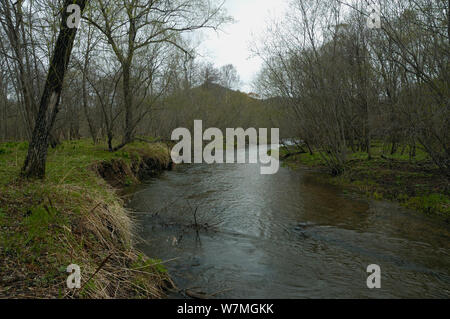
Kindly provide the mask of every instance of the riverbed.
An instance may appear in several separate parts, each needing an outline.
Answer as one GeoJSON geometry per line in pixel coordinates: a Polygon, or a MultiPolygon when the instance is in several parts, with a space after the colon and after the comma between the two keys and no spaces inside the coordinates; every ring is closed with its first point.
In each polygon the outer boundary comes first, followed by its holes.
{"type": "Polygon", "coordinates": [[[336,187],[320,183],[313,177],[319,173],[306,169],[292,170],[283,166],[276,175],[261,175],[259,164],[193,164],[182,165],[149,180],[135,193],[129,205],[136,213],[144,242],[140,247],[148,256],[157,256],[163,260],[180,292],[173,293],[171,297],[182,298],[185,291],[194,291],[218,298],[450,298],[450,226],[441,221],[403,208],[393,203],[369,200],[336,187]],[[381,289],[367,288],[367,266],[377,264],[381,269],[381,289]]]}

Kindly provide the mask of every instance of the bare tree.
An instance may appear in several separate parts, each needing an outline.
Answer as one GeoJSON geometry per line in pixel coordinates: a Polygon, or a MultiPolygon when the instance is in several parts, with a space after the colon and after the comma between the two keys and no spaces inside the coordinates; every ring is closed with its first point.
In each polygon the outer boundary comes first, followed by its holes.
{"type": "Polygon", "coordinates": [[[122,68],[122,82],[124,117],[124,131],[122,143],[113,149],[118,150],[133,140],[136,128],[140,120],[134,113],[135,103],[132,77],[135,58],[139,52],[151,46],[155,46],[164,43],[170,44],[185,52],[190,51],[183,47],[183,43],[180,39],[181,34],[204,28],[216,28],[227,20],[222,14],[222,4],[216,6],[213,1],[207,0],[154,1],[126,0],[119,4],[114,1],[99,0],[94,6],[98,11],[98,15],[85,17],[88,21],[99,29],[105,36],[122,68]]]}
{"type": "Polygon", "coordinates": [[[41,99],[32,136],[27,155],[22,170],[22,175],[29,178],[31,177],[44,178],[49,140],[49,136],[54,124],[59,109],[59,105],[64,78],[69,63],[77,28],[71,28],[66,24],[70,14],[67,9],[69,5],[74,4],[78,5],[82,12],[88,0],[66,0],[63,5],[62,9],[60,29],[51,61],[43,93],[41,99]]]}
{"type": "Polygon", "coordinates": [[[234,65],[230,64],[226,65],[225,65],[220,68],[220,81],[223,86],[230,89],[236,89],[241,83],[239,75],[234,65]]]}
{"type": "Polygon", "coordinates": [[[338,173],[345,169],[348,148],[353,151],[366,151],[370,161],[373,136],[385,138],[392,143],[391,153],[395,153],[399,142],[409,145],[411,158],[415,153],[416,144],[420,143],[437,166],[447,173],[449,168],[449,78],[448,1],[412,0],[397,2],[382,1],[382,29],[369,29],[366,25],[369,1],[361,2],[335,1],[327,4],[314,0],[293,0],[287,18],[274,26],[256,51],[265,61],[265,66],[256,83],[262,93],[270,97],[280,97],[285,105],[285,122],[296,118],[297,134],[317,148],[334,173],[338,173]],[[344,6],[352,10],[341,10],[344,6]]]}

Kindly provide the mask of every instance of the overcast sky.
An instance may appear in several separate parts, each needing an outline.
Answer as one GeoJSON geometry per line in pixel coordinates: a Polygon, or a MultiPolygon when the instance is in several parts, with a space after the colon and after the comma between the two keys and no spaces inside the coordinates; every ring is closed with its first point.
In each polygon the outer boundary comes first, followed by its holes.
{"type": "Polygon", "coordinates": [[[222,28],[223,32],[207,31],[199,48],[200,53],[209,61],[213,62],[218,67],[227,64],[233,64],[236,68],[243,82],[243,86],[239,89],[247,92],[251,91],[251,83],[254,76],[260,68],[262,63],[260,59],[256,57],[251,57],[251,52],[249,48],[249,42],[253,39],[252,34],[259,35],[266,29],[268,18],[281,17],[287,5],[287,0],[226,0],[225,5],[228,12],[236,21],[234,24],[228,25],[222,28]]]}

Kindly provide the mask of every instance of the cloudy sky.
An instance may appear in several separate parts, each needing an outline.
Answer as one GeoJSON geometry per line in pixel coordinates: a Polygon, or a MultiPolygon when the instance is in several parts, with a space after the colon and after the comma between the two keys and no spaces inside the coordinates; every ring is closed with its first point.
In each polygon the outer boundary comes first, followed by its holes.
{"type": "Polygon", "coordinates": [[[228,12],[236,21],[234,24],[228,25],[222,28],[222,32],[206,31],[199,48],[200,54],[207,60],[212,62],[219,67],[226,64],[233,64],[237,69],[243,83],[240,89],[247,92],[251,90],[251,83],[254,76],[260,68],[262,63],[260,59],[256,57],[251,57],[251,52],[249,48],[249,43],[255,37],[251,36],[260,34],[266,29],[267,23],[267,19],[272,19],[282,16],[287,4],[287,0],[226,0],[225,5],[228,12]]]}

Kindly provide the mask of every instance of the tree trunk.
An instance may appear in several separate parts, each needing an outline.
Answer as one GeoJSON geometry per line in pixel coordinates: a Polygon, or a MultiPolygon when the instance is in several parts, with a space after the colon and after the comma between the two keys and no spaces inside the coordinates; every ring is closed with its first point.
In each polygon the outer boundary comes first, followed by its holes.
{"type": "Polygon", "coordinates": [[[26,62],[28,58],[25,52],[27,45],[23,28],[24,23],[22,19],[22,10],[23,0],[16,3],[17,9],[11,9],[8,2],[2,3],[2,5],[5,5],[4,11],[6,24],[5,31],[9,40],[16,59],[18,69],[16,75],[20,89],[20,93],[23,97],[23,103],[25,111],[25,120],[27,127],[27,134],[30,134],[33,127],[34,116],[36,111],[35,108],[35,104],[31,92],[32,91],[30,82],[31,74],[26,72],[29,67],[24,60],[24,55],[27,57],[26,62]],[[14,11],[16,22],[13,21],[12,12],[14,11]],[[22,29],[22,37],[19,35],[22,29]],[[20,30],[19,26],[23,26],[20,30]]]}
{"type": "Polygon", "coordinates": [[[366,142],[367,152],[368,160],[372,160],[371,146],[371,142],[370,129],[366,134],[366,142]]]}
{"type": "Polygon", "coordinates": [[[2,97],[4,96],[1,97],[4,98],[3,105],[4,103],[3,114],[3,133],[4,137],[3,140],[6,141],[8,137],[8,131],[7,126],[8,128],[7,115],[7,98],[6,96],[2,97]]]}
{"type": "Polygon", "coordinates": [[[89,71],[89,63],[91,47],[91,36],[90,31],[87,36],[87,45],[86,52],[84,58],[83,72],[82,83],[82,91],[83,107],[85,116],[88,123],[89,131],[92,138],[94,144],[97,144],[97,133],[93,121],[90,116],[89,111],[87,87],[87,74],[89,71]]]}
{"type": "Polygon", "coordinates": [[[67,69],[77,30],[76,28],[68,28],[67,21],[70,15],[67,11],[67,7],[72,4],[79,5],[82,13],[88,0],[65,0],[62,12],[62,18],[60,30],[51,61],[43,93],[41,99],[35,125],[22,171],[22,176],[29,178],[45,178],[45,173],[49,135],[53,127],[56,117],[60,100],[64,77],[67,69]]]}
{"type": "Polygon", "coordinates": [[[310,156],[311,155],[314,155],[314,153],[309,143],[307,142],[309,141],[305,141],[305,145],[306,145],[309,151],[310,156]]]}
{"type": "Polygon", "coordinates": [[[392,142],[391,152],[390,150],[390,155],[394,155],[397,151],[397,144],[395,140],[392,142]]]}
{"type": "MultiPolygon", "coordinates": [[[[88,99],[86,83],[86,77],[85,73],[83,75],[82,91],[83,107],[83,108],[86,119],[88,123],[89,131],[92,138],[94,144],[97,144],[97,133],[94,126],[93,121],[90,116],[89,112],[88,99]]],[[[87,72],[85,68],[84,73],[87,72]]]]}
{"type": "Polygon", "coordinates": [[[133,129],[132,102],[133,104],[132,96],[130,90],[130,76],[131,68],[128,64],[123,67],[123,92],[124,96],[125,118],[125,130],[122,144],[118,147],[123,147],[122,145],[125,145],[131,142],[133,138],[133,129]]]}
{"type": "Polygon", "coordinates": [[[113,136],[111,132],[109,131],[108,130],[107,138],[108,146],[108,150],[111,152],[113,152],[113,148],[112,143],[113,136]]]}

